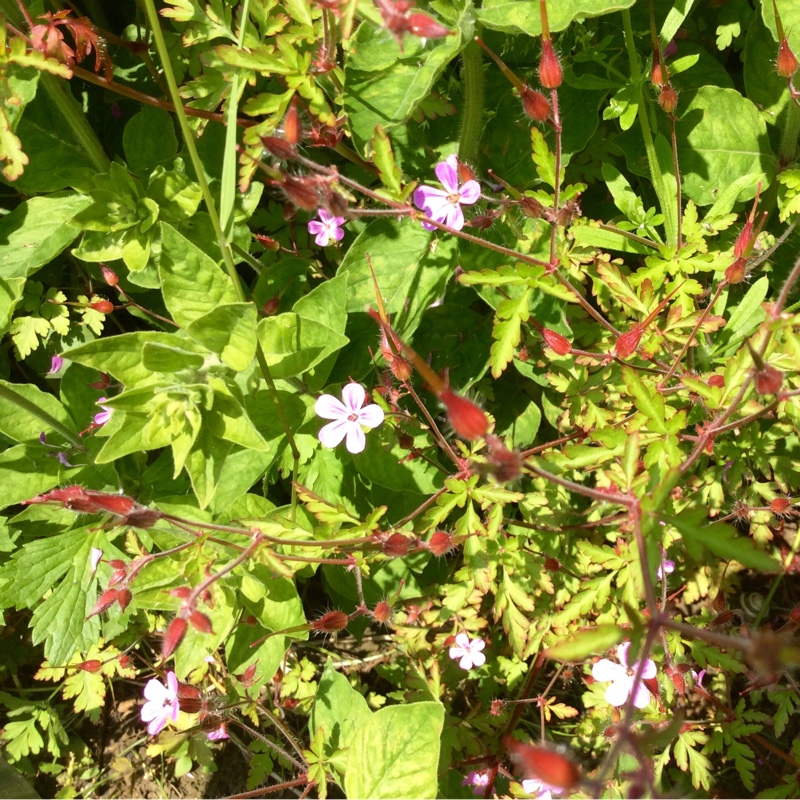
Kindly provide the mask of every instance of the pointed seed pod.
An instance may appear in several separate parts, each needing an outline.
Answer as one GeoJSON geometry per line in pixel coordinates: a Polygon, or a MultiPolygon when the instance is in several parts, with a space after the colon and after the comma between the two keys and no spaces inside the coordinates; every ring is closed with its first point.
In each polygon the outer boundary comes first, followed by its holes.
{"type": "Polygon", "coordinates": [[[520,93],[520,97],[524,110],[528,117],[538,122],[543,122],[549,119],[552,113],[550,104],[545,96],[542,92],[534,90],[527,86],[524,86],[520,93]]]}
{"type": "Polygon", "coordinates": [[[485,414],[477,405],[446,388],[440,393],[439,397],[446,407],[449,420],[457,434],[465,439],[472,440],[485,436],[489,426],[489,421],[485,414]]]}
{"type": "Polygon", "coordinates": [[[423,38],[441,38],[449,35],[453,32],[426,14],[418,12],[407,15],[405,22],[406,30],[413,35],[423,38]]]}
{"type": "Polygon", "coordinates": [[[412,545],[412,540],[400,533],[394,533],[386,539],[382,547],[384,554],[394,557],[401,557],[407,554],[412,545]]]}
{"type": "Polygon", "coordinates": [[[615,344],[615,351],[616,355],[623,359],[631,356],[636,350],[641,339],[642,333],[642,328],[638,326],[619,336],[615,344]]]}
{"type": "Polygon", "coordinates": [[[301,177],[286,175],[280,185],[293,205],[307,211],[314,211],[318,209],[320,202],[319,184],[315,177],[301,177]]]}
{"type": "Polygon", "coordinates": [[[108,267],[104,264],[100,264],[103,277],[107,284],[112,287],[118,285],[119,279],[115,272],[108,267]]]}
{"type": "Polygon", "coordinates": [[[542,328],[542,335],[547,346],[559,355],[564,356],[568,355],[571,351],[571,343],[564,337],[558,333],[548,328],[542,328]]]}
{"type": "Polygon", "coordinates": [[[175,617],[169,624],[162,641],[162,659],[166,660],[172,655],[181,642],[185,635],[188,625],[186,619],[179,617],[175,617]]]}
{"type": "Polygon", "coordinates": [[[292,144],[279,137],[261,137],[262,146],[272,155],[279,160],[288,161],[294,159],[296,155],[296,147],[292,144]]]}
{"type": "Polygon", "coordinates": [[[747,260],[743,256],[739,256],[735,260],[725,271],[725,278],[729,284],[733,284],[734,285],[743,282],[746,276],[746,268],[747,260]]]}
{"type": "Polygon", "coordinates": [[[118,591],[117,589],[107,589],[101,594],[91,612],[87,617],[87,619],[100,613],[101,613],[109,608],[117,601],[118,591]]]}
{"type": "Polygon", "coordinates": [[[780,44],[776,64],[776,68],[779,75],[784,78],[789,79],[794,75],[798,68],[798,59],[792,51],[788,43],[788,39],[784,36],[780,44]]]}
{"type": "Polygon", "coordinates": [[[650,78],[653,85],[660,89],[665,84],[662,66],[658,59],[657,53],[654,53],[653,64],[651,69],[650,78]]]}
{"type": "Polygon", "coordinates": [[[538,71],[541,85],[547,89],[556,89],[561,85],[563,78],[563,72],[558,58],[554,50],[550,39],[543,39],[542,44],[542,53],[538,71]]]}
{"type": "Polygon", "coordinates": [[[321,618],[310,623],[311,629],[319,632],[330,633],[337,632],[343,629],[347,626],[348,620],[347,614],[341,611],[335,610],[323,614],[321,618]]]}

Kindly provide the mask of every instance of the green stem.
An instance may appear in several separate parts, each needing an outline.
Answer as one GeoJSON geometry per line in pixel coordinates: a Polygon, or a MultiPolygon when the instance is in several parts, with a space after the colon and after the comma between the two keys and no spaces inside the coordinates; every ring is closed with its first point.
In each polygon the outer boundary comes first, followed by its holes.
{"type": "Polygon", "coordinates": [[[793,162],[797,151],[798,136],[800,135],[800,108],[794,103],[790,102],[787,107],[786,123],[783,130],[778,153],[779,163],[783,167],[793,162]]]}
{"type": "Polygon", "coordinates": [[[86,152],[96,169],[100,172],[108,172],[111,163],[95,133],[88,123],[80,106],[62,80],[53,75],[47,74],[42,74],[40,80],[43,87],[57,108],[63,119],[67,122],[76,138],[86,152]]]}
{"type": "Polygon", "coordinates": [[[475,41],[470,41],[462,52],[462,84],[464,88],[464,99],[462,125],[458,156],[460,160],[469,163],[474,163],[477,154],[484,123],[484,72],[481,49],[475,41]]]}
{"type": "Polygon", "coordinates": [[[677,246],[677,218],[673,195],[668,184],[667,177],[659,162],[641,88],[643,83],[638,56],[635,49],[630,13],[627,9],[622,11],[625,33],[626,48],[628,53],[632,86],[637,87],[635,99],[639,123],[642,131],[651,179],[664,219],[664,224],[667,242],[673,246],[677,246]]]}
{"type": "MultiPolygon", "coordinates": [[[[247,300],[235,267],[230,244],[224,233],[216,207],[196,145],[193,133],[189,125],[170,60],[160,23],[154,4],[154,0],[142,0],[152,31],[155,48],[159,55],[172,102],[175,107],[175,112],[205,203],[224,263],[238,299],[243,303],[247,300]]],[[[259,341],[257,342],[256,355],[261,371],[276,408],[293,456],[293,476],[296,482],[299,465],[300,455],[263,352],[259,341]]],[[[293,488],[292,506],[293,512],[296,506],[296,496],[293,488]]]]}
{"type": "Polygon", "coordinates": [[[77,449],[85,452],[85,447],[77,434],[36,405],[16,392],[7,384],[0,382],[0,397],[10,402],[41,420],[43,423],[59,433],[77,449]]]}

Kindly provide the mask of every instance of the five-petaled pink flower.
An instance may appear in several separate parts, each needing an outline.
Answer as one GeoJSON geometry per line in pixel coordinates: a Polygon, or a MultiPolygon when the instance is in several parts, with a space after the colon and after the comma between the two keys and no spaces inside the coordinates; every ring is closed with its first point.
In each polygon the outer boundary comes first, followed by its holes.
{"type": "MultiPolygon", "coordinates": [[[[469,180],[459,186],[458,161],[457,156],[451,155],[444,162],[440,162],[435,168],[436,175],[443,186],[444,190],[426,186],[418,187],[414,193],[414,204],[424,211],[429,218],[456,230],[461,230],[465,222],[461,205],[473,205],[480,198],[480,186],[476,180],[469,180]]],[[[422,225],[428,230],[434,230],[435,226],[423,221],[422,225]]]]}
{"type": "Polygon", "coordinates": [[[536,778],[523,780],[521,783],[522,787],[526,794],[534,796],[539,800],[552,800],[552,794],[559,795],[562,789],[546,783],[536,778]]]}
{"type": "MultiPolygon", "coordinates": [[[[633,705],[640,709],[644,708],[650,703],[650,693],[645,685],[641,681],[634,685],[640,662],[629,665],[628,660],[628,651],[630,647],[630,641],[617,646],[618,664],[607,659],[602,659],[593,665],[592,674],[595,680],[599,682],[611,682],[610,686],[606,689],[605,698],[608,703],[616,707],[622,707],[627,701],[629,696],[633,693],[633,705]]],[[[656,665],[649,659],[644,662],[641,678],[645,680],[654,678],[657,672],[656,665]]]]}
{"type": "Polygon", "coordinates": [[[98,426],[104,425],[110,420],[114,410],[110,407],[102,404],[109,398],[103,397],[98,399],[97,403],[103,411],[97,413],[94,417],[94,424],[98,426]]]}
{"type": "Polygon", "coordinates": [[[166,725],[168,720],[176,721],[179,713],[178,682],[175,673],[171,671],[167,673],[167,683],[166,687],[156,679],[149,680],[144,689],[144,696],[147,701],[142,708],[140,715],[143,722],[147,723],[147,730],[150,735],[157,735],[166,725]]]}
{"type": "Polygon", "coordinates": [[[207,735],[208,740],[213,741],[217,741],[222,740],[229,739],[229,735],[228,735],[225,722],[222,722],[219,727],[215,729],[208,732],[207,735]]]}
{"type": "Polygon", "coordinates": [[[315,403],[315,413],[324,419],[334,420],[320,430],[318,436],[321,443],[327,447],[336,447],[346,437],[346,448],[351,453],[359,453],[364,450],[366,442],[363,426],[372,430],[384,421],[384,411],[376,403],[362,407],[366,398],[366,391],[360,384],[350,383],[342,389],[342,402],[332,395],[322,394],[315,403]]]}
{"type": "Polygon", "coordinates": [[[661,563],[659,565],[657,569],[657,578],[660,580],[664,580],[669,575],[673,573],[675,569],[675,562],[669,559],[665,558],[665,554],[662,553],[661,563]]]}
{"type": "Polygon", "coordinates": [[[455,639],[456,645],[449,648],[449,657],[454,660],[459,660],[459,666],[465,670],[469,670],[475,667],[481,667],[486,661],[486,657],[483,651],[485,647],[485,643],[483,639],[479,638],[471,640],[467,634],[463,632],[456,635],[455,639]]]}
{"type": "Polygon", "coordinates": [[[472,788],[473,794],[478,795],[484,794],[489,782],[489,774],[485,771],[471,771],[462,781],[462,786],[471,786],[472,788]]]}
{"type": "Polygon", "coordinates": [[[327,246],[333,240],[338,242],[343,238],[344,232],[341,226],[345,224],[345,217],[334,216],[325,209],[321,207],[318,211],[318,219],[311,220],[308,224],[308,232],[315,235],[315,241],[318,246],[323,247],[327,246]]]}

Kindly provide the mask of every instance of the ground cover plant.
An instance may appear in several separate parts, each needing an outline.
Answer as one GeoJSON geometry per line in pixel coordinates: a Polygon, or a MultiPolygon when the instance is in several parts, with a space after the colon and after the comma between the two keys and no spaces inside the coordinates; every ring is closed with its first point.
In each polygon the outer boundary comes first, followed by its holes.
{"type": "Polygon", "coordinates": [[[3,779],[17,795],[102,796],[537,797],[749,796],[784,798],[800,796],[798,528],[800,349],[797,260],[800,8],[793,0],[538,0],[245,0],[2,1],[0,351],[0,576],[3,779]]]}

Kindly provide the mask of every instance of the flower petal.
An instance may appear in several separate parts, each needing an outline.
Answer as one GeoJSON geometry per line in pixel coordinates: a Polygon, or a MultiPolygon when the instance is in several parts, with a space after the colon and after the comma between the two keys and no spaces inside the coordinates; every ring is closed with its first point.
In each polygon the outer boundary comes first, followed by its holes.
{"type": "Polygon", "coordinates": [[[468,634],[464,632],[456,634],[455,640],[456,644],[462,648],[469,650],[470,646],[470,640],[468,634]]]}
{"type": "Polygon", "coordinates": [[[481,191],[479,183],[474,180],[469,180],[461,186],[459,193],[460,195],[460,203],[468,205],[474,204],[479,199],[481,191]]]}
{"type": "Polygon", "coordinates": [[[602,682],[614,681],[626,675],[626,670],[620,665],[607,659],[602,659],[592,666],[592,675],[595,681],[602,682]]]}
{"type": "Polygon", "coordinates": [[[323,247],[328,246],[330,240],[330,236],[329,232],[326,227],[321,232],[317,234],[315,238],[315,242],[318,246],[323,247]]]}
{"type": "Polygon", "coordinates": [[[360,424],[370,429],[378,426],[385,420],[385,415],[383,409],[376,404],[370,404],[359,411],[358,416],[358,420],[360,424]]]}
{"type": "Polygon", "coordinates": [[[645,685],[640,682],[636,688],[633,700],[633,703],[636,708],[643,709],[650,703],[651,694],[645,685]]]}
{"type": "Polygon", "coordinates": [[[448,194],[457,193],[459,184],[458,181],[458,160],[456,155],[451,155],[441,162],[435,167],[435,172],[437,177],[444,187],[448,194]]]}
{"type": "Polygon", "coordinates": [[[147,728],[149,735],[156,735],[165,727],[168,717],[168,713],[165,708],[164,713],[163,713],[156,717],[148,724],[147,728]]]}
{"type": "Polygon", "coordinates": [[[650,679],[655,678],[657,673],[657,669],[656,665],[652,660],[648,659],[645,663],[644,668],[642,674],[642,679],[650,679]]]}
{"type": "Polygon", "coordinates": [[[348,415],[352,413],[359,413],[364,403],[366,396],[366,392],[363,386],[357,383],[349,383],[342,389],[342,397],[343,403],[348,410],[348,415]]]}
{"type": "Polygon", "coordinates": [[[340,419],[333,422],[328,423],[319,431],[318,436],[319,441],[325,446],[330,448],[334,448],[339,445],[353,424],[346,419],[340,419]]]}
{"type": "Polygon", "coordinates": [[[631,646],[631,642],[624,642],[617,646],[617,654],[619,662],[627,669],[630,665],[628,659],[628,653],[631,646]]]}
{"type": "Polygon", "coordinates": [[[356,454],[361,452],[365,449],[366,443],[365,434],[358,423],[349,422],[349,427],[347,431],[347,436],[345,446],[349,453],[356,454]]]}
{"type": "Polygon", "coordinates": [[[335,219],[331,213],[327,209],[323,208],[319,208],[317,214],[318,218],[322,221],[323,224],[328,225],[331,221],[335,219]]]}
{"type": "Polygon", "coordinates": [[[317,220],[311,220],[308,224],[308,230],[310,234],[318,234],[325,230],[325,225],[317,220]]]}
{"type": "Polygon", "coordinates": [[[458,203],[454,204],[450,203],[445,212],[445,218],[442,222],[455,230],[461,230],[464,226],[465,219],[461,207],[458,203]]]}
{"type": "Polygon", "coordinates": [[[449,657],[454,660],[461,658],[468,653],[463,647],[457,646],[453,646],[449,648],[449,657]]]}
{"type": "Polygon", "coordinates": [[[630,693],[632,686],[632,679],[626,675],[615,681],[608,686],[605,693],[605,699],[611,706],[620,707],[624,705],[630,693]]]}
{"type": "Polygon", "coordinates": [[[344,236],[344,232],[342,228],[338,226],[333,226],[330,232],[331,238],[337,241],[341,241],[344,236]]]}
{"type": "Polygon", "coordinates": [[[148,681],[144,688],[143,693],[145,699],[162,704],[165,699],[167,698],[168,692],[167,688],[156,679],[154,678],[148,681]]]}
{"type": "Polygon", "coordinates": [[[315,404],[315,413],[320,417],[324,419],[334,419],[332,420],[346,419],[351,412],[339,399],[332,395],[326,394],[322,394],[317,400],[315,404]]]}
{"type": "Polygon", "coordinates": [[[471,670],[473,663],[473,659],[471,654],[467,653],[460,659],[459,664],[460,668],[467,670],[471,670]]]}
{"type": "Polygon", "coordinates": [[[471,656],[472,662],[475,667],[480,667],[484,665],[486,661],[486,657],[484,653],[476,651],[474,647],[471,656]]]}

